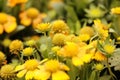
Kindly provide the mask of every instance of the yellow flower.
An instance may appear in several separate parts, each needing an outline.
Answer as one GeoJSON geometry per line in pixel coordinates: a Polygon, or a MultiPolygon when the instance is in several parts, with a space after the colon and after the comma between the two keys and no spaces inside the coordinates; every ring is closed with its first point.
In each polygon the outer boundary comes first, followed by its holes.
{"type": "Polygon", "coordinates": [[[33,54],[34,50],[34,48],[28,47],[24,49],[23,50],[23,55],[26,56],[31,56],[33,54]]]}
{"type": "Polygon", "coordinates": [[[50,24],[48,23],[41,23],[37,25],[36,29],[37,29],[42,32],[48,31],[50,28],[50,24]]]}
{"type": "Polygon", "coordinates": [[[94,65],[95,70],[99,70],[99,71],[103,70],[104,66],[103,64],[99,63],[94,65]]]}
{"type": "Polygon", "coordinates": [[[120,14],[120,7],[114,7],[116,8],[112,8],[111,11],[112,14],[120,14]]]}
{"type": "Polygon", "coordinates": [[[89,9],[85,9],[86,14],[87,12],[86,16],[92,18],[96,18],[103,17],[105,13],[106,12],[99,7],[99,6],[92,5],[91,4],[89,9]]]}
{"type": "Polygon", "coordinates": [[[24,26],[28,26],[31,25],[31,22],[33,27],[36,28],[37,25],[42,22],[43,18],[47,17],[46,16],[46,14],[40,13],[38,9],[32,7],[28,9],[27,10],[20,13],[20,16],[19,14],[21,24],[26,25],[24,26]]]}
{"type": "Polygon", "coordinates": [[[11,78],[12,79],[16,78],[15,77],[14,66],[12,65],[7,64],[7,65],[2,66],[0,70],[0,77],[3,79],[7,80],[11,78]]]}
{"type": "Polygon", "coordinates": [[[23,49],[23,45],[22,41],[18,40],[13,40],[10,45],[9,47],[10,51],[11,52],[15,53],[15,54],[19,51],[23,49]]]}
{"type": "Polygon", "coordinates": [[[44,65],[45,65],[45,70],[49,72],[49,74],[50,72],[52,76],[52,80],[68,80],[71,78],[63,71],[66,70],[64,71],[69,71],[69,68],[65,65],[56,60],[51,60],[47,61],[44,65]],[[60,75],[61,75],[61,76],[60,77],[60,75]]]}
{"type": "Polygon", "coordinates": [[[109,53],[107,54],[112,54],[114,52],[115,48],[115,46],[110,44],[106,44],[105,46],[104,44],[104,48],[105,52],[109,53]]]}
{"type": "Polygon", "coordinates": [[[107,25],[103,24],[102,23],[99,19],[95,20],[94,21],[95,26],[94,27],[96,31],[100,37],[101,38],[104,40],[108,37],[108,31],[109,27],[107,25]]]}
{"type": "Polygon", "coordinates": [[[69,34],[69,28],[66,23],[62,20],[55,20],[57,21],[53,21],[51,24],[50,36],[52,36],[56,33],[69,34]]]}
{"type": "Polygon", "coordinates": [[[52,42],[55,46],[56,45],[60,46],[64,45],[64,43],[65,35],[60,33],[56,33],[53,37],[52,42]]]}
{"type": "Polygon", "coordinates": [[[57,54],[64,57],[71,57],[76,56],[79,52],[79,47],[76,43],[72,42],[67,42],[65,46],[58,51],[57,54]]]}
{"type": "Polygon", "coordinates": [[[80,34],[79,37],[81,41],[88,41],[90,39],[90,35],[86,34],[80,34]]]}
{"type": "Polygon", "coordinates": [[[106,56],[99,51],[97,51],[93,57],[93,59],[94,59],[98,61],[103,61],[107,59],[106,56]]]}
{"type": "Polygon", "coordinates": [[[2,43],[4,45],[2,46],[8,47],[10,45],[11,41],[10,39],[6,38],[5,38],[2,43]]]}
{"type": "Polygon", "coordinates": [[[94,35],[94,31],[92,27],[86,26],[84,28],[83,26],[80,30],[80,34],[88,34],[90,37],[94,35]]]}
{"type": "Polygon", "coordinates": [[[14,31],[15,30],[17,26],[16,19],[12,16],[9,15],[5,13],[0,13],[0,34],[2,34],[5,30],[6,33],[10,33],[14,31]]]}
{"type": "Polygon", "coordinates": [[[27,41],[24,43],[28,46],[34,46],[35,44],[35,40],[31,40],[33,39],[27,41]]]}
{"type": "Polygon", "coordinates": [[[8,0],[7,5],[11,7],[13,7],[17,5],[18,4],[26,3],[28,0],[8,0]]]}
{"type": "Polygon", "coordinates": [[[0,51],[0,65],[4,63],[2,62],[4,62],[6,58],[4,53],[0,51]]]}
{"type": "Polygon", "coordinates": [[[53,48],[52,46],[52,51],[55,52],[59,51],[60,49],[60,47],[58,46],[54,46],[53,48]]]}
{"type": "MultiPolygon", "coordinates": [[[[40,64],[44,63],[47,59],[42,60],[44,61],[39,62],[38,60],[34,59],[29,59],[31,60],[27,60],[24,64],[20,65],[18,65],[15,69],[16,73],[18,70],[17,77],[19,78],[23,77],[25,74],[25,79],[28,80],[33,79],[34,78],[38,80],[39,78],[36,77],[36,74],[37,76],[40,74],[37,74],[40,70],[41,69],[41,65],[40,64]]],[[[42,78],[42,80],[43,80],[43,79],[42,78]]]]}

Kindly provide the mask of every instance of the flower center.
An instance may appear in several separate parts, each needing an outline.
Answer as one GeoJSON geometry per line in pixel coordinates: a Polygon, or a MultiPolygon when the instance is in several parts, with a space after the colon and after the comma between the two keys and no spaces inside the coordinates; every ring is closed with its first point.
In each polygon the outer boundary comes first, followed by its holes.
{"type": "Polygon", "coordinates": [[[33,59],[29,60],[28,59],[25,63],[25,65],[24,65],[27,70],[35,70],[39,64],[39,62],[37,60],[33,59]]]}
{"type": "Polygon", "coordinates": [[[3,13],[0,13],[0,24],[5,24],[3,23],[7,22],[7,14],[3,13]]]}
{"type": "Polygon", "coordinates": [[[39,11],[38,10],[34,8],[31,8],[27,10],[27,16],[31,18],[35,18],[39,15],[39,11]]]}

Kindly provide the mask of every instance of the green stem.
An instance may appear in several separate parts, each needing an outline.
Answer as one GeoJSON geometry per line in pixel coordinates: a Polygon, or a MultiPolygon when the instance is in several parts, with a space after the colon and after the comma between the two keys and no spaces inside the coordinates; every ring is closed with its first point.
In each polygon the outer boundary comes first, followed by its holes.
{"type": "Polygon", "coordinates": [[[98,33],[92,37],[89,42],[89,43],[93,42],[91,41],[98,36],[98,33]]]}
{"type": "Polygon", "coordinates": [[[115,80],[115,79],[117,80],[116,76],[114,75],[114,73],[111,71],[111,68],[110,69],[109,62],[108,62],[108,58],[107,58],[107,67],[108,67],[108,70],[112,78],[112,80],[115,80]],[[115,78],[115,79],[114,79],[115,78]]]}

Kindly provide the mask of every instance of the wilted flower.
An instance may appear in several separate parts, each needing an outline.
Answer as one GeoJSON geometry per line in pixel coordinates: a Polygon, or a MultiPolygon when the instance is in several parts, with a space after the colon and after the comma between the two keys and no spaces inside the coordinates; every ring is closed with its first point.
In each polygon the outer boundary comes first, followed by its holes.
{"type": "Polygon", "coordinates": [[[12,16],[5,13],[0,13],[0,34],[2,34],[5,30],[6,33],[10,33],[14,31],[15,30],[17,26],[16,19],[12,16]]]}

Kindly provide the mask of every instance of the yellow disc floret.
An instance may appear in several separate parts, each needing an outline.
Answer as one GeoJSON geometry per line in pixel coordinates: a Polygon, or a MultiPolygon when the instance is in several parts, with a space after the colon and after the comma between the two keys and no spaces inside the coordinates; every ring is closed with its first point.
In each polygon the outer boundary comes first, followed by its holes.
{"type": "Polygon", "coordinates": [[[115,46],[108,44],[107,43],[104,47],[105,52],[109,53],[107,54],[112,54],[114,52],[115,48],[115,46]]]}
{"type": "Polygon", "coordinates": [[[31,56],[33,54],[34,50],[34,48],[28,47],[24,49],[23,50],[23,55],[26,56],[31,56]]]}
{"type": "Polygon", "coordinates": [[[50,28],[50,24],[48,23],[40,23],[42,24],[38,24],[36,28],[40,31],[42,32],[46,31],[50,28]]]}
{"type": "Polygon", "coordinates": [[[37,60],[33,59],[29,60],[27,60],[24,65],[25,69],[29,71],[30,70],[34,70],[38,67],[39,63],[37,60]]]}

